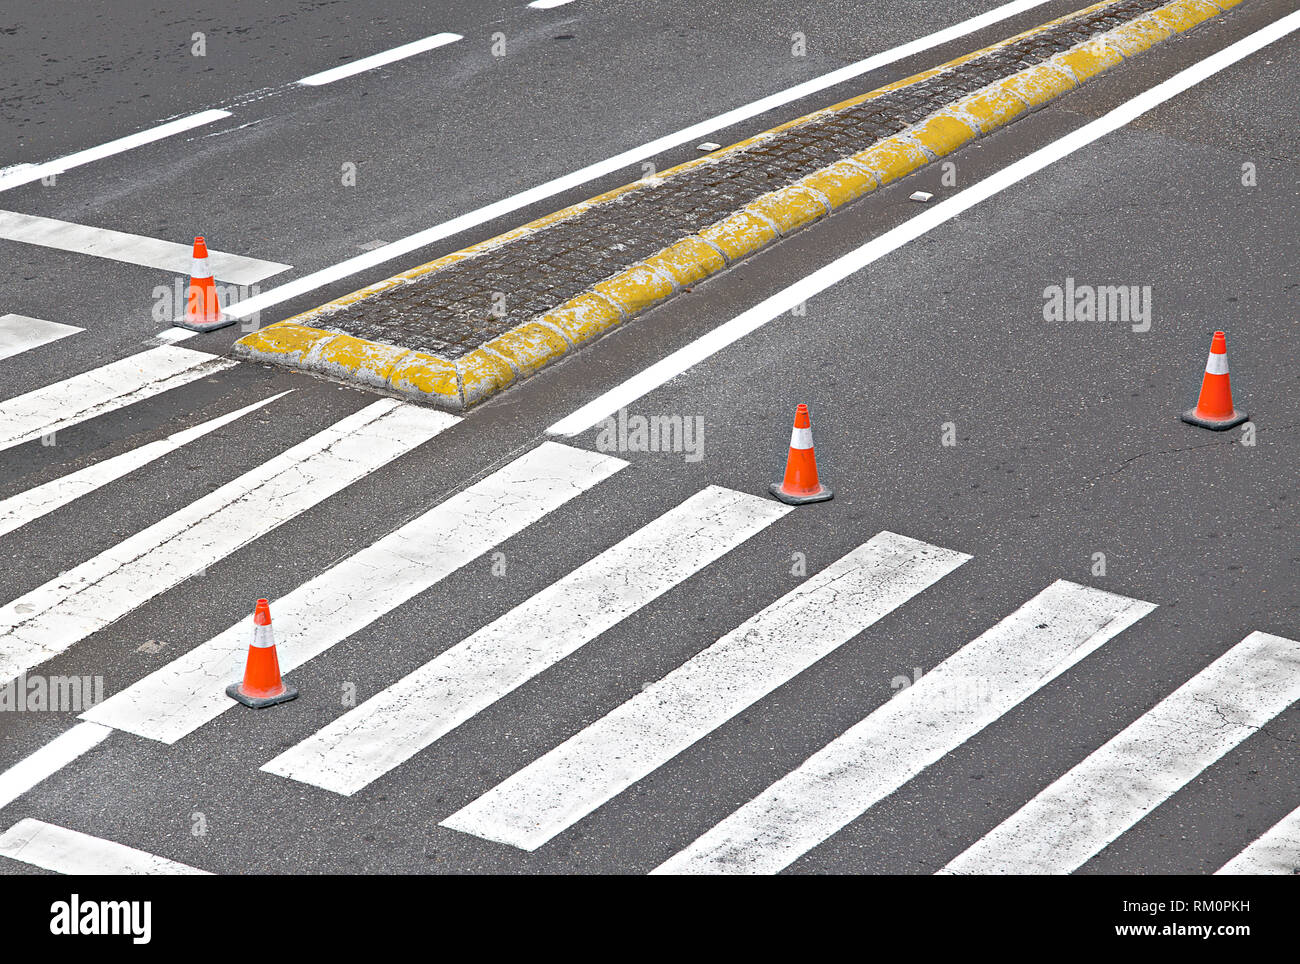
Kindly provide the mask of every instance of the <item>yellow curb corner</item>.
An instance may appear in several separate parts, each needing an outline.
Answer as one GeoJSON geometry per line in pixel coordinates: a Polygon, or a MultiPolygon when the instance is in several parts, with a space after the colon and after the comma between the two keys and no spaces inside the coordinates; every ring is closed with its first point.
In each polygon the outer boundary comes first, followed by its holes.
{"type": "Polygon", "coordinates": [[[390,370],[388,376],[388,388],[400,396],[431,403],[443,408],[458,410],[464,408],[456,368],[453,363],[434,355],[413,350],[397,362],[390,370]]]}
{"type": "Polygon", "coordinates": [[[509,385],[516,377],[514,370],[505,359],[483,348],[479,348],[454,363],[460,381],[462,406],[467,409],[509,385]]]}

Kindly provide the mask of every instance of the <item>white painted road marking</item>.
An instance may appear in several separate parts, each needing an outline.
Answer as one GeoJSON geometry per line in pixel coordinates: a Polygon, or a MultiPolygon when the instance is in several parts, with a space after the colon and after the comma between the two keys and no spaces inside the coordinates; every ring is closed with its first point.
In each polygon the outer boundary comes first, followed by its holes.
{"type": "Polygon", "coordinates": [[[301,79],[297,83],[301,85],[318,86],[329,84],[347,77],[425,52],[463,39],[459,34],[444,32],[373,55],[317,73],[301,79]]]}
{"type": "Polygon", "coordinates": [[[0,317],[0,359],[11,357],[27,350],[59,340],[84,330],[81,328],[15,314],[6,314],[0,317]]]}
{"type": "Polygon", "coordinates": [[[853,274],[997,194],[1127,124],[1180,93],[1300,28],[1300,12],[1283,18],[1199,62],[1073,132],[996,172],[986,179],[928,209],[752,307],[577,409],[547,429],[548,434],[569,437],[578,435],[730,345],[853,274]]]}
{"type": "Polygon", "coordinates": [[[0,191],[6,190],[65,172],[79,166],[117,154],[231,116],[229,111],[214,109],[163,123],[147,130],[135,133],[98,146],[43,163],[18,165],[0,171],[0,191]]]}
{"type": "Polygon", "coordinates": [[[492,203],[416,233],[241,301],[224,312],[227,316],[242,320],[286,301],[407,254],[418,249],[639,163],[643,160],[869,72],[969,34],[1041,5],[1048,0],[1014,0],[970,19],[718,115],[504,199],[492,203]]]}
{"type": "Polygon", "coordinates": [[[1155,605],[1059,580],[877,709],[654,871],[658,874],[775,874],[827,839],[939,759],[962,744],[1153,609],[1155,605]]]}
{"type": "Polygon", "coordinates": [[[638,781],[967,561],[970,556],[884,531],[782,597],[663,678],[443,821],[442,826],[533,851],[638,781]]]}
{"type": "Polygon", "coordinates": [[[94,464],[41,485],[36,486],[0,502],[0,537],[142,467],[155,460],[288,394],[283,392],[232,412],[94,464]]]}
{"type": "Polygon", "coordinates": [[[552,9],[573,2],[573,0],[533,0],[526,6],[536,9],[552,9]]]}
{"type": "Polygon", "coordinates": [[[1215,875],[1292,875],[1300,873],[1300,807],[1286,816],[1217,871],[1215,875]]]}
{"type": "Polygon", "coordinates": [[[1255,631],[1106,743],[943,868],[945,874],[1066,874],[1078,869],[1154,809],[1300,697],[1300,642],[1255,631]]]}
{"type": "Polygon", "coordinates": [[[174,343],[192,338],[201,333],[192,329],[186,329],[174,326],[156,334],[154,338],[157,342],[168,343],[174,343]]]}
{"type": "Polygon", "coordinates": [[[69,763],[101,743],[112,732],[110,728],[93,723],[82,722],[65,732],[7,770],[0,774],[0,808],[5,807],[69,763]]]}
{"type": "MultiPolygon", "coordinates": [[[[272,603],[281,671],[287,672],[324,652],[627,465],[623,460],[546,442],[272,603]]],[[[249,625],[246,619],[83,714],[82,718],[170,744],[237,704],[224,694],[225,686],[238,677],[248,646],[249,625]]]]}
{"type": "Polygon", "coordinates": [[[78,566],[0,608],[0,680],[8,680],[58,654],[192,576],[460,421],[447,413],[384,399],[355,413],[78,566]]]}
{"type": "Polygon", "coordinates": [[[37,820],[28,818],[21,820],[0,836],[0,856],[66,875],[207,875],[205,871],[124,845],[37,820]]]}
{"type": "MultiPolygon", "coordinates": [[[[192,265],[193,246],[164,240],[10,211],[0,211],[0,238],[128,263],[188,276],[192,265]]],[[[210,250],[208,265],[217,280],[238,285],[250,285],[289,269],[289,265],[210,250]]]]}
{"type": "Polygon", "coordinates": [[[0,402],[0,450],[33,440],[47,433],[61,431],[80,422],[115,410],[234,366],[236,361],[180,347],[161,346],[0,402]]]}
{"type": "Polygon", "coordinates": [[[791,508],[773,501],[714,486],[703,490],[478,631],[411,674],[266,764],[261,769],[343,794],[356,793],[478,713],[784,516],[791,508]]]}

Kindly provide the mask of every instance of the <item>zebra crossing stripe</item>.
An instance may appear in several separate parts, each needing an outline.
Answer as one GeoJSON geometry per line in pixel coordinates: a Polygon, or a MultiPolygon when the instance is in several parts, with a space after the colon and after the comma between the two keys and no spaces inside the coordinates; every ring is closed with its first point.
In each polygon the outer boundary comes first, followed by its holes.
{"type": "Polygon", "coordinates": [[[658,868],[656,874],[777,873],[833,834],[1155,608],[1152,604],[1059,580],[905,689],[658,868]]]}
{"type": "Polygon", "coordinates": [[[100,744],[112,732],[109,728],[86,722],[82,722],[61,734],[39,749],[0,774],[0,808],[5,807],[69,763],[100,744]]]}
{"type": "Polygon", "coordinates": [[[432,437],[459,420],[446,413],[385,399],[364,408],[207,495],[0,608],[0,680],[8,680],[62,652],[140,606],[432,437]]]}
{"type": "MultiPolygon", "coordinates": [[[[157,269],[180,275],[188,274],[191,264],[192,249],[190,245],[45,217],[0,209],[0,238],[157,269]]],[[[289,269],[289,265],[229,253],[212,251],[211,271],[222,281],[238,285],[251,285],[289,269]]]]}
{"type": "Polygon", "coordinates": [[[945,874],[1067,874],[1079,868],[1137,822],[1300,697],[1300,642],[1255,631],[1106,743],[943,868],[945,874]]]}
{"type": "MultiPolygon", "coordinates": [[[[546,442],[272,603],[277,629],[277,651],[282,671],[287,672],[313,658],[415,596],[627,465],[616,458],[546,442]]],[[[225,695],[224,688],[237,675],[248,646],[248,624],[244,620],[83,714],[80,718],[171,744],[236,704],[225,695]]]]}
{"type": "Polygon", "coordinates": [[[121,844],[27,817],[0,835],[0,856],[66,875],[208,875],[205,871],[121,844]]]}
{"type": "Polygon", "coordinates": [[[555,663],[564,658],[786,514],[790,506],[712,485],[680,504],[377,695],[263,766],[264,770],[347,795],[355,793],[555,663]]]}
{"type": "Polygon", "coordinates": [[[235,411],[89,466],[41,485],[33,487],[0,502],[0,537],[142,467],[217,429],[290,393],[283,392],[235,411]]]}
{"type": "Polygon", "coordinates": [[[0,402],[0,451],[64,429],[91,418],[108,413],[174,388],[234,366],[236,361],[173,345],[164,345],[0,402]]]}
{"type": "Polygon", "coordinates": [[[1217,871],[1215,875],[1291,875],[1300,874],[1300,808],[1296,808],[1217,871]]]}
{"type": "Polygon", "coordinates": [[[442,826],[533,851],[750,706],[967,561],[970,556],[884,531],[823,570],[657,682],[443,821],[442,826]]]}
{"type": "Polygon", "coordinates": [[[83,331],[82,328],[16,314],[0,315],[0,360],[14,356],[30,349],[44,345],[83,331]]]}

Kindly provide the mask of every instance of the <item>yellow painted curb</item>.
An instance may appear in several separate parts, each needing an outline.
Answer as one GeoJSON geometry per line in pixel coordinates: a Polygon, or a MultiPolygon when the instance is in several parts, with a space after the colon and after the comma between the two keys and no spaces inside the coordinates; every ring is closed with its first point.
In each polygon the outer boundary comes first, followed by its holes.
{"type": "Polygon", "coordinates": [[[783,236],[829,214],[830,209],[826,201],[805,187],[797,183],[762,196],[747,206],[744,210],[771,221],[783,236]]]}
{"type": "Polygon", "coordinates": [[[901,135],[895,135],[881,141],[869,148],[852,156],[854,161],[874,173],[880,185],[883,186],[914,171],[928,163],[929,159],[917,145],[901,135]]]}
{"type": "Polygon", "coordinates": [[[463,407],[468,408],[509,385],[515,378],[515,373],[507,360],[481,347],[457,362],[455,366],[461,382],[461,399],[463,407]]]}
{"type": "Polygon", "coordinates": [[[944,156],[1068,92],[1133,55],[1238,5],[1242,0],[1175,0],[955,101],[906,130],[761,197],[692,236],[686,237],[454,361],[437,355],[373,342],[308,324],[381,292],[483,253],[652,184],[762,143],[779,133],[920,82],[1050,28],[1121,2],[1102,1],[930,69],[795,119],[698,158],[550,214],[488,240],[411,269],[239,339],[234,354],[250,360],[276,363],[455,410],[465,409],[565,355],[572,348],[599,338],[622,322],[827,214],[944,156]]]}
{"type": "Polygon", "coordinates": [[[485,348],[503,357],[513,370],[514,374],[525,377],[549,362],[561,357],[569,348],[569,342],[553,328],[537,321],[532,321],[521,325],[486,343],[485,348]]]}
{"type": "Polygon", "coordinates": [[[238,353],[249,360],[270,361],[297,367],[303,358],[320,340],[334,337],[334,333],[286,322],[282,322],[244,336],[237,343],[238,353]]]}
{"type": "Polygon", "coordinates": [[[672,279],[649,265],[641,263],[624,270],[610,278],[593,286],[590,291],[606,298],[621,309],[625,317],[641,312],[651,305],[670,296],[676,287],[672,279]]]}
{"type": "Polygon", "coordinates": [[[1030,109],[1035,109],[1063,94],[1073,90],[1077,85],[1073,75],[1048,63],[1044,63],[1031,68],[1002,81],[998,85],[1026,103],[1030,109]]]}
{"type": "Polygon", "coordinates": [[[592,293],[582,293],[563,305],[540,316],[538,320],[553,326],[562,332],[571,343],[577,345],[594,339],[619,324],[623,318],[622,312],[606,298],[592,293]]]}
{"type": "Polygon", "coordinates": [[[343,380],[355,381],[372,388],[386,388],[390,371],[401,358],[410,353],[410,349],[376,343],[343,334],[338,334],[331,338],[318,340],[314,348],[299,363],[304,369],[343,380]]]}
{"type": "Polygon", "coordinates": [[[722,269],[726,263],[724,257],[714,248],[699,238],[689,237],[647,259],[644,264],[673,279],[678,286],[689,286],[722,269]]]}
{"type": "Polygon", "coordinates": [[[799,183],[817,191],[827,198],[833,210],[837,209],[876,188],[878,184],[875,175],[858,164],[848,159],[843,159],[830,166],[805,177],[799,183]]]}
{"type": "Polygon", "coordinates": [[[1026,103],[1018,97],[998,85],[994,84],[974,94],[961,98],[953,107],[953,111],[971,118],[978,124],[981,133],[988,134],[1005,125],[1028,110],[1026,103]]]}
{"type": "Polygon", "coordinates": [[[1054,56],[1048,62],[1066,67],[1071,71],[1076,80],[1080,84],[1120,63],[1123,58],[1121,54],[1098,38],[1094,38],[1068,51],[1054,56]]]}
{"type": "Polygon", "coordinates": [[[1202,0],[1182,0],[1182,2],[1159,9],[1149,14],[1175,32],[1182,32],[1221,12],[1219,8],[1202,0]]]}
{"type": "Polygon", "coordinates": [[[388,378],[388,387],[399,395],[436,404],[440,407],[458,410],[464,407],[455,365],[437,356],[413,351],[401,359],[390,372],[388,378]]]}
{"type": "Polygon", "coordinates": [[[743,210],[706,228],[699,233],[700,238],[722,251],[728,262],[732,263],[766,246],[778,237],[777,229],[769,222],[743,210]]]}
{"type": "Polygon", "coordinates": [[[912,132],[914,140],[937,157],[944,156],[979,136],[977,128],[949,114],[940,113],[932,116],[917,126],[912,132]]]}
{"type": "Polygon", "coordinates": [[[1111,32],[1111,45],[1127,57],[1144,51],[1153,45],[1172,36],[1171,31],[1154,21],[1147,22],[1140,18],[1117,28],[1111,32]]]}

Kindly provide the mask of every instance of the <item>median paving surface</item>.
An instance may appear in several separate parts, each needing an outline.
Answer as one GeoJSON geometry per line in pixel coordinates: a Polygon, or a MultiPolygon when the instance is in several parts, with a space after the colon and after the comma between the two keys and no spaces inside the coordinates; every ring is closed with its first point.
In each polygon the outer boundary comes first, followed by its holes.
{"type": "Polygon", "coordinates": [[[612,191],[388,279],[240,339],[235,352],[242,357],[281,364],[458,410],[468,408],[645,310],[804,226],[1028,113],[1136,54],[1233,7],[1241,0],[1107,0],[912,77],[802,117],[702,158],[612,191]]]}

